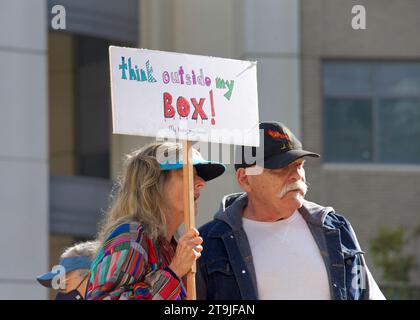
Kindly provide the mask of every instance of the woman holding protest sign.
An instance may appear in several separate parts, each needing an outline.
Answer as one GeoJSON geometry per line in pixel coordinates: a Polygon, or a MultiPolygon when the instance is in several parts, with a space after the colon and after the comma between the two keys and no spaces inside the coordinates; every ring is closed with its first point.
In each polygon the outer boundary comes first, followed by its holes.
{"type": "MultiPolygon", "coordinates": [[[[105,216],[98,237],[101,245],[97,255],[92,264],[87,299],[168,299],[177,300],[186,298],[185,286],[182,279],[189,271],[195,260],[200,257],[202,239],[195,228],[190,229],[176,241],[173,236],[184,220],[182,154],[182,144],[168,142],[151,144],[129,155],[126,165],[125,173],[119,185],[119,189],[112,206],[105,216]]],[[[194,199],[195,205],[206,182],[224,173],[225,168],[222,164],[209,162],[203,159],[198,151],[193,148],[194,182],[194,199]]]]}

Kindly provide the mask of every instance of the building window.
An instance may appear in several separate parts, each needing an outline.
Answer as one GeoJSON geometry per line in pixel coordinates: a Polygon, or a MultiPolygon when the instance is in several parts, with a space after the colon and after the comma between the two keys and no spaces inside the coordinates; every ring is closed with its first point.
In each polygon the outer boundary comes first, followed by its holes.
{"type": "Polygon", "coordinates": [[[420,164],[420,62],[369,62],[323,61],[323,131],[324,154],[327,162],[378,163],[420,164]]]}

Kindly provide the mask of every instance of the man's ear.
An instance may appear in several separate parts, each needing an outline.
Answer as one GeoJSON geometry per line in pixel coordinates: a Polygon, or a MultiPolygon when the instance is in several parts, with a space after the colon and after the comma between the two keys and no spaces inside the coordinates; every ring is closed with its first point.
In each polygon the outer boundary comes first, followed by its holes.
{"type": "Polygon", "coordinates": [[[246,192],[250,192],[251,190],[251,188],[246,170],[245,168],[239,168],[236,172],[236,176],[239,186],[246,192]]]}

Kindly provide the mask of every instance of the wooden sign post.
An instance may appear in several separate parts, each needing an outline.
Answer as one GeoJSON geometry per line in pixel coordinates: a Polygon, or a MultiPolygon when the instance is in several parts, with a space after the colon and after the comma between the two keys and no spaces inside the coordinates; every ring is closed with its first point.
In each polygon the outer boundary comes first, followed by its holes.
{"type": "MultiPolygon", "coordinates": [[[[256,62],[140,49],[110,46],[110,65],[113,133],[154,137],[161,139],[183,140],[183,155],[185,232],[195,226],[192,141],[208,142],[252,146],[259,146],[258,115],[258,102],[256,68],[256,62]]],[[[187,298],[191,300],[196,298],[195,281],[196,266],[195,262],[187,276],[187,298]]]]}
{"type": "MultiPolygon", "coordinates": [[[[186,231],[195,226],[195,216],[194,195],[193,176],[192,153],[192,142],[187,140],[183,140],[183,177],[184,199],[184,226],[186,231]]],[[[192,266],[191,271],[187,275],[187,300],[195,300],[196,298],[195,273],[196,275],[196,262],[192,266]]]]}

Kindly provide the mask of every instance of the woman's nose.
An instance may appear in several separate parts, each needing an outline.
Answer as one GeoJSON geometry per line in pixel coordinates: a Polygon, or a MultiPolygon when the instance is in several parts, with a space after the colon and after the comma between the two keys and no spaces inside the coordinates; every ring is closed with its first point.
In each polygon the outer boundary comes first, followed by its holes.
{"type": "Polygon", "coordinates": [[[206,183],[204,180],[204,179],[197,175],[195,175],[194,180],[194,185],[195,189],[198,189],[199,190],[205,187],[206,183]]]}

